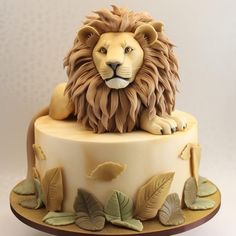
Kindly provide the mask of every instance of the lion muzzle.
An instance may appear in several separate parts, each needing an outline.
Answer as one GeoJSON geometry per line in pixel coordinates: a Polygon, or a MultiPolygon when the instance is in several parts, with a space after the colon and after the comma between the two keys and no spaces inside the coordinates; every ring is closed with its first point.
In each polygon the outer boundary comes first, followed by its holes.
{"type": "Polygon", "coordinates": [[[127,87],[129,84],[130,83],[128,77],[127,79],[119,77],[111,77],[113,78],[106,79],[105,82],[108,87],[114,89],[121,89],[127,87]]]}

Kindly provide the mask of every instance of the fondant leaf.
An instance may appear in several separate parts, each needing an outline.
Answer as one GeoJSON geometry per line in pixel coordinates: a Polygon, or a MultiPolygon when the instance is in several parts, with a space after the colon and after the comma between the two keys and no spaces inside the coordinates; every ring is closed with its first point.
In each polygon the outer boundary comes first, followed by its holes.
{"type": "Polygon", "coordinates": [[[23,195],[31,195],[35,194],[35,190],[34,181],[33,179],[26,179],[23,181],[14,188],[13,190],[16,194],[23,195]]]}
{"type": "Polygon", "coordinates": [[[25,208],[34,209],[38,209],[44,207],[44,199],[40,182],[38,181],[40,180],[34,179],[35,191],[35,197],[28,199],[26,199],[21,202],[20,203],[21,206],[25,208]]]}
{"type": "Polygon", "coordinates": [[[42,188],[45,199],[45,205],[47,210],[50,211],[61,211],[63,198],[63,189],[62,172],[60,168],[55,168],[48,171],[47,171],[42,181],[42,188]]]}
{"type": "Polygon", "coordinates": [[[107,203],[104,208],[105,212],[106,219],[113,224],[119,226],[132,229],[138,231],[142,231],[143,227],[142,223],[140,221],[133,218],[133,203],[131,199],[126,195],[123,193],[119,191],[113,191],[113,192],[107,203]]]}
{"type": "Polygon", "coordinates": [[[122,165],[118,163],[112,162],[105,162],[101,164],[100,164],[90,173],[89,178],[97,180],[107,181],[111,181],[113,179],[117,177],[125,170],[126,166],[122,165]]]}
{"type": "Polygon", "coordinates": [[[39,159],[37,160],[46,160],[46,156],[43,151],[40,145],[36,144],[32,144],[34,145],[32,146],[36,157],[39,159]]]}
{"type": "Polygon", "coordinates": [[[33,198],[27,199],[24,200],[20,202],[20,205],[25,208],[32,209],[36,209],[38,204],[38,202],[36,198],[34,196],[33,198]]]}
{"type": "Polygon", "coordinates": [[[184,160],[189,160],[191,157],[191,148],[192,144],[188,143],[190,144],[187,144],[183,150],[180,155],[180,158],[184,160]]]}
{"type": "Polygon", "coordinates": [[[165,202],[159,211],[159,218],[160,222],[164,225],[171,226],[176,226],[184,223],[185,220],[183,212],[181,208],[180,201],[179,197],[177,193],[169,194],[165,202]]]}
{"type": "Polygon", "coordinates": [[[192,210],[205,210],[213,208],[215,206],[215,202],[214,201],[209,199],[197,198],[193,204],[191,204],[188,208],[192,210]]]}
{"type": "Polygon", "coordinates": [[[117,220],[117,219],[122,221],[125,220],[132,219],[133,215],[133,203],[131,199],[126,195],[123,193],[119,191],[113,191],[113,192],[106,205],[105,206],[105,214],[106,218],[108,221],[117,220]]]}
{"type": "Polygon", "coordinates": [[[38,179],[34,179],[35,189],[35,194],[38,204],[36,208],[36,209],[40,208],[44,206],[45,200],[43,193],[41,184],[39,180],[38,179]]]}
{"type": "Polygon", "coordinates": [[[39,173],[36,167],[33,167],[33,178],[35,179],[39,179],[37,180],[41,181],[41,178],[39,173]]]}
{"type": "Polygon", "coordinates": [[[184,191],[184,201],[186,205],[188,208],[196,201],[197,195],[197,185],[196,180],[192,177],[191,177],[185,182],[184,191]]]}
{"type": "Polygon", "coordinates": [[[216,191],[217,193],[217,189],[216,186],[209,182],[207,182],[199,184],[198,191],[197,195],[200,197],[204,197],[209,196],[215,193],[216,191]]]}
{"type": "Polygon", "coordinates": [[[97,231],[98,231],[103,229],[105,224],[105,218],[102,204],[91,194],[85,190],[81,189],[78,189],[77,197],[76,198],[74,204],[74,210],[75,210],[77,214],[77,218],[75,223],[81,228],[86,230],[97,231]]]}
{"type": "Polygon", "coordinates": [[[45,222],[47,224],[55,226],[61,226],[73,224],[75,222],[76,216],[74,213],[64,212],[50,212],[43,218],[43,222],[45,222]]]}
{"type": "Polygon", "coordinates": [[[157,175],[153,177],[145,184],[138,190],[136,201],[135,210],[135,215],[138,219],[143,220],[145,220],[153,218],[157,215],[158,210],[160,209],[164,202],[169,191],[174,175],[175,174],[171,172],[166,174],[157,175]]]}
{"type": "Polygon", "coordinates": [[[134,219],[131,219],[123,221],[119,220],[112,220],[111,222],[112,224],[126,228],[132,229],[140,232],[143,230],[143,225],[141,221],[139,220],[134,219]]]}
{"type": "Polygon", "coordinates": [[[199,185],[200,185],[204,183],[208,182],[208,179],[204,177],[200,176],[199,177],[199,181],[198,179],[199,185]]]}

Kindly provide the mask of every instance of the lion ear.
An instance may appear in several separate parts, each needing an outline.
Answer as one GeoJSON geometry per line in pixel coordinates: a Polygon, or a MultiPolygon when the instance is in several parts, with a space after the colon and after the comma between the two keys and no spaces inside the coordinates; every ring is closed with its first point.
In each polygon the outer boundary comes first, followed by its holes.
{"type": "Polygon", "coordinates": [[[134,37],[137,38],[141,36],[142,38],[143,36],[145,40],[146,40],[149,45],[151,45],[157,40],[158,36],[156,31],[152,25],[148,24],[143,24],[141,25],[135,30],[134,37]]]}
{"type": "Polygon", "coordinates": [[[150,24],[153,26],[157,33],[158,32],[159,34],[159,32],[163,32],[164,30],[164,24],[161,22],[151,22],[150,24]]]}
{"type": "Polygon", "coordinates": [[[78,37],[79,41],[87,45],[87,46],[91,46],[91,42],[95,40],[93,39],[98,39],[100,35],[99,35],[98,31],[94,28],[90,26],[85,26],[81,28],[78,33],[78,37]]]}

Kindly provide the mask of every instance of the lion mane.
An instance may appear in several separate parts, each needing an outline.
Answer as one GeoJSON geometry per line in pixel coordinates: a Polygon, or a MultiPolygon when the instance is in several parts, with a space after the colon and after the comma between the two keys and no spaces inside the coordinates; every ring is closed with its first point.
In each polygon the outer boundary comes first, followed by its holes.
{"type": "MultiPolygon", "coordinates": [[[[78,121],[88,128],[97,133],[112,132],[118,132],[123,133],[139,129],[139,125],[140,115],[143,110],[147,110],[149,115],[150,120],[156,115],[162,116],[171,113],[175,106],[176,83],[179,78],[178,73],[178,63],[173,51],[174,46],[164,34],[163,32],[158,32],[158,38],[153,45],[148,45],[144,37],[136,38],[144,52],[144,57],[143,64],[137,73],[135,80],[125,88],[117,90],[109,88],[100,76],[93,61],[92,54],[93,49],[99,38],[95,39],[95,41],[91,41],[89,46],[79,41],[78,37],[75,38],[74,44],[64,61],[64,65],[67,69],[67,74],[69,78],[65,92],[68,94],[70,100],[74,106],[74,110],[78,121]]],[[[100,35],[107,32],[135,32],[136,28],[144,23],[151,23],[155,21],[145,13],[136,13],[125,9],[112,6],[112,10],[105,9],[96,11],[94,15],[88,16],[84,24],[94,27],[100,35]]]]}

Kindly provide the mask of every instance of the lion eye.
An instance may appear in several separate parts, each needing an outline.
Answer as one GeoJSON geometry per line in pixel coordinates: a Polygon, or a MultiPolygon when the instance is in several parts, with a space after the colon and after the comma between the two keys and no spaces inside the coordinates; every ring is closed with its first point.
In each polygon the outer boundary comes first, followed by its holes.
{"type": "Polygon", "coordinates": [[[128,46],[129,47],[126,47],[124,51],[125,51],[126,54],[131,52],[132,51],[134,50],[132,48],[128,46]]]}
{"type": "Polygon", "coordinates": [[[99,50],[99,52],[103,54],[107,54],[107,49],[105,47],[101,47],[99,50]]]}

